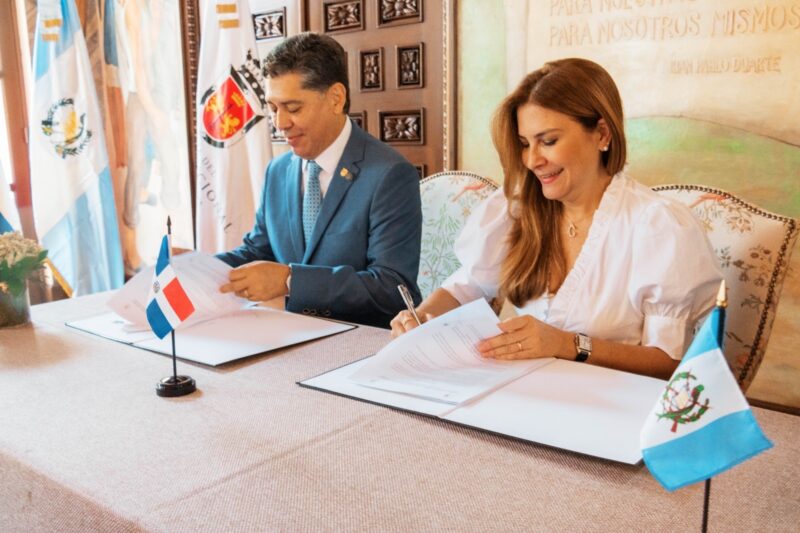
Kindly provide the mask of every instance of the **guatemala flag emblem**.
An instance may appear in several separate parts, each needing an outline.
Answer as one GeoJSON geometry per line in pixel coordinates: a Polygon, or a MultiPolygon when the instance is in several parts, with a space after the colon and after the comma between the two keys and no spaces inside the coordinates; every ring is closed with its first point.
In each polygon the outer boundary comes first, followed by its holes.
{"type": "Polygon", "coordinates": [[[641,433],[642,458],[653,476],[669,491],[710,478],[772,447],[772,443],[764,436],[728,366],[717,339],[723,317],[721,308],[716,306],[704,323],[647,419],[641,433]]]}
{"type": "Polygon", "coordinates": [[[156,264],[153,282],[150,291],[146,313],[147,319],[153,331],[159,338],[163,338],[172,331],[195,311],[194,306],[180,283],[170,263],[170,244],[168,236],[164,236],[156,264]]]}

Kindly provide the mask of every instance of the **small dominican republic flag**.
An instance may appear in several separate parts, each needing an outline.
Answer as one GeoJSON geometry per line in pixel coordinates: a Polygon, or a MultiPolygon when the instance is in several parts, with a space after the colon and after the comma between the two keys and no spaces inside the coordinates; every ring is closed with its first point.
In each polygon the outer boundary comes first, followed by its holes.
{"type": "Polygon", "coordinates": [[[641,433],[642,458],[653,476],[669,491],[710,478],[772,447],[772,443],[764,436],[728,366],[719,344],[717,335],[723,316],[721,307],[715,307],[701,328],[645,423],[641,433]]]}
{"type": "Polygon", "coordinates": [[[170,242],[168,236],[164,236],[155,269],[153,283],[151,287],[146,313],[148,321],[153,331],[159,338],[163,338],[191,315],[195,310],[191,301],[179,281],[170,263],[170,242]]]}

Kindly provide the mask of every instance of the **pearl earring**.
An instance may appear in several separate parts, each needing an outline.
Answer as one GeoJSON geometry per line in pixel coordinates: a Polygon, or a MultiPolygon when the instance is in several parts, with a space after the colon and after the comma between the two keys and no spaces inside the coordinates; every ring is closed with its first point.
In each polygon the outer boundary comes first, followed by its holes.
{"type": "Polygon", "coordinates": [[[604,146],[600,149],[603,152],[607,152],[609,150],[609,146],[608,144],[604,146]]]}

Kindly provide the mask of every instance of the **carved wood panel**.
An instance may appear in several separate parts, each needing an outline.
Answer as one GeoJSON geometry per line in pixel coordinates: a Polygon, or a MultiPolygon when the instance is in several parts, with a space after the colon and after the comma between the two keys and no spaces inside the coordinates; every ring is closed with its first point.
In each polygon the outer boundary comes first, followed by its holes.
{"type": "Polygon", "coordinates": [[[359,86],[361,91],[380,91],[384,89],[383,81],[384,77],[383,60],[383,49],[379,48],[374,50],[359,51],[360,60],[359,71],[359,86]]]}
{"type": "Polygon", "coordinates": [[[393,146],[411,161],[421,173],[434,173],[450,167],[455,155],[453,128],[455,124],[453,95],[455,95],[453,65],[454,0],[325,0],[307,2],[307,30],[330,34],[347,50],[351,98],[351,115],[359,118],[363,128],[376,137],[393,146]]]}
{"type": "Polygon", "coordinates": [[[350,31],[364,30],[364,9],[363,0],[338,0],[323,2],[323,25],[325,33],[334,33],[350,31]]]}
{"type": "Polygon", "coordinates": [[[423,87],[424,73],[424,43],[418,43],[413,45],[401,46],[396,46],[396,59],[397,71],[396,76],[397,84],[397,88],[419,88],[423,87]]]}
{"type": "Polygon", "coordinates": [[[392,145],[409,144],[424,145],[425,124],[424,123],[424,109],[419,109],[415,110],[379,112],[379,130],[380,140],[392,145]]]}
{"type": "MultiPolygon", "coordinates": [[[[379,7],[378,24],[382,26],[419,22],[423,22],[423,0],[378,0],[379,7]]],[[[437,2],[431,2],[433,5],[437,2]]]]}
{"type": "Polygon", "coordinates": [[[252,15],[256,41],[262,41],[277,38],[284,38],[287,36],[286,19],[286,6],[280,8],[253,14],[252,15]]]}

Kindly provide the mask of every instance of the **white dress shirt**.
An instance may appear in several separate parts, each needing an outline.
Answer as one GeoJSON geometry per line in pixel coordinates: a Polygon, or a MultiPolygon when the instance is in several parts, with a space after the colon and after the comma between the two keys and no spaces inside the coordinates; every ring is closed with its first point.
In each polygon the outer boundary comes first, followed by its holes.
{"type": "MultiPolygon", "coordinates": [[[[595,214],[585,242],[572,268],[556,293],[532,299],[517,310],[564,330],[616,342],[658,347],[675,359],[680,359],[688,346],[695,324],[713,305],[722,276],[714,253],[699,223],[686,206],[661,196],[647,187],[621,174],[612,179],[595,214]]],[[[441,285],[462,304],[480,297],[490,300],[498,294],[500,269],[508,248],[506,239],[511,226],[504,193],[501,187],[474,211],[455,243],[455,252],[462,266],[441,285]]]]}
{"type": "MultiPolygon", "coordinates": [[[[348,117],[341,131],[337,137],[314,161],[321,167],[319,177],[321,193],[323,200],[341,158],[351,134],[352,128],[352,123],[348,117]]],[[[305,191],[308,175],[308,161],[304,160],[302,166],[303,193],[305,191]]]]}

